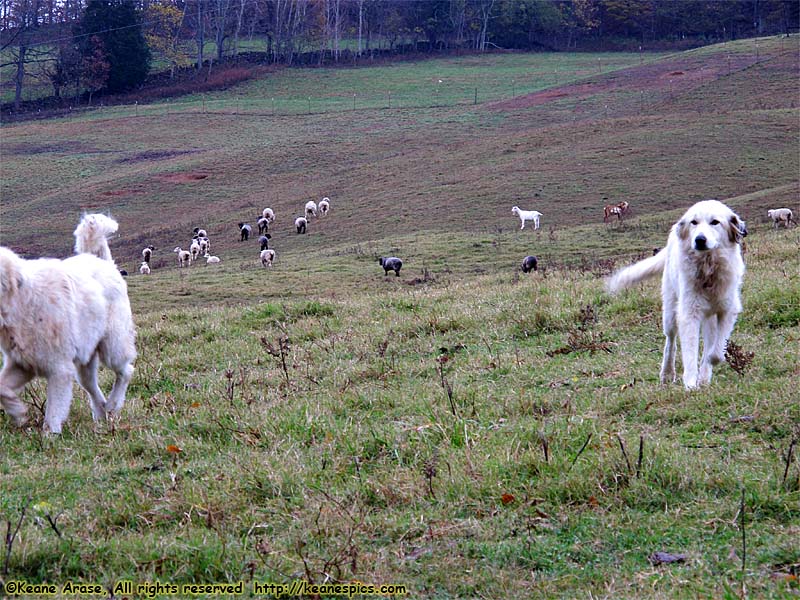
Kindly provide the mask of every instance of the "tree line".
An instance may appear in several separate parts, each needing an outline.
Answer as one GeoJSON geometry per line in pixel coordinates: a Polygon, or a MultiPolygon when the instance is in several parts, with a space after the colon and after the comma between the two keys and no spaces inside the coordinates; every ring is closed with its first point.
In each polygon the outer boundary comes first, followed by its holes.
{"type": "Polygon", "coordinates": [[[300,62],[336,62],[378,52],[392,53],[506,49],[535,50],[606,49],[620,46],[695,45],[747,37],[797,31],[800,12],[798,0],[0,0],[0,38],[4,68],[14,68],[15,106],[19,107],[26,78],[33,74],[47,80],[57,98],[69,87],[78,93],[99,91],[118,92],[136,88],[146,79],[154,53],[174,75],[175,70],[193,66],[199,70],[208,60],[208,47],[213,45],[216,62],[239,53],[243,40],[257,40],[265,61],[290,65],[300,62]]]}

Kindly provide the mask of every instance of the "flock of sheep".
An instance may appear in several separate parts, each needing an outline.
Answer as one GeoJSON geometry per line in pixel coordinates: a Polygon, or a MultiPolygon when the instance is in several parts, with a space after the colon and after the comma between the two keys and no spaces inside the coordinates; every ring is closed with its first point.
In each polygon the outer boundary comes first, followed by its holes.
{"type": "MultiPolygon", "coordinates": [[[[221,262],[221,258],[210,254],[211,242],[205,229],[196,226],[193,231],[193,236],[188,251],[178,246],[172,251],[176,254],[179,268],[188,267],[194,262],[204,257],[207,264],[216,264],[221,262]]],[[[259,257],[262,267],[271,267],[276,257],[276,252],[273,248],[269,248],[269,240],[273,237],[268,233],[270,227],[275,220],[275,211],[267,206],[262,212],[257,221],[260,251],[259,257]]],[[[310,220],[319,216],[324,216],[328,214],[331,208],[330,198],[324,197],[318,204],[312,200],[305,204],[303,216],[299,216],[295,220],[296,233],[305,235],[310,220]]],[[[155,248],[152,244],[142,249],[142,262],[139,269],[141,274],[148,276],[151,272],[151,262],[155,248]]],[[[252,232],[252,225],[241,221],[238,225],[240,233],[240,241],[248,241],[252,232]]]]}
{"type": "MultiPolygon", "coordinates": [[[[187,267],[201,258],[205,258],[207,264],[215,264],[220,262],[220,258],[210,254],[211,243],[205,229],[195,228],[189,250],[184,250],[179,246],[174,249],[180,268],[187,267]]],[[[272,266],[276,256],[276,251],[268,246],[271,236],[269,229],[275,220],[275,211],[271,208],[265,208],[257,221],[259,240],[261,265],[266,268],[272,266]]],[[[330,198],[324,197],[319,203],[309,200],[304,207],[303,215],[296,218],[294,222],[296,234],[307,234],[309,222],[314,218],[326,216],[331,209],[330,198]]],[[[541,212],[534,210],[524,210],[514,205],[511,212],[521,220],[521,230],[525,228],[526,221],[532,221],[537,231],[540,227],[541,212]]],[[[782,224],[787,227],[794,221],[793,212],[787,208],[771,209],[767,213],[775,228],[782,224]]],[[[404,261],[394,256],[377,258],[386,276],[392,270],[398,278],[404,261]]],[[[622,202],[615,205],[604,206],[604,222],[608,222],[609,217],[617,216],[620,221],[630,206],[628,202],[622,202]]],[[[151,274],[151,260],[155,246],[149,245],[142,250],[142,262],[139,270],[141,274],[151,274]]],[[[522,261],[520,268],[525,274],[538,269],[538,260],[536,256],[528,255],[522,261]]],[[[252,226],[241,221],[238,225],[240,232],[240,241],[248,241],[252,232],[252,226]]]]}

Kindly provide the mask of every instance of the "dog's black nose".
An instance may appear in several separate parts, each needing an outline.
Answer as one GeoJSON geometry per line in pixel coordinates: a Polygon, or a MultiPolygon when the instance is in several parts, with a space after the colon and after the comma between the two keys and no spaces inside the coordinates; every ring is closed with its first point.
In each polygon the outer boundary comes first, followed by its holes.
{"type": "Polygon", "coordinates": [[[704,235],[700,234],[695,238],[694,242],[696,250],[705,250],[707,247],[707,239],[704,235]]]}

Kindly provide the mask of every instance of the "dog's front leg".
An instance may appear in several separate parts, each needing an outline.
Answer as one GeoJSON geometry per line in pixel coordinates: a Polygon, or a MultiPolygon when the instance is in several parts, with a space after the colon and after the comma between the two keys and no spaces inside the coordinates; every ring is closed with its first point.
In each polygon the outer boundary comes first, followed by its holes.
{"type": "Polygon", "coordinates": [[[698,385],[705,385],[711,383],[713,366],[721,362],[718,353],[719,329],[717,315],[712,315],[702,321],[703,351],[698,377],[698,385]]]}
{"type": "Polygon", "coordinates": [[[691,317],[684,317],[678,319],[678,326],[684,371],[683,378],[684,387],[688,390],[697,388],[698,384],[698,357],[699,335],[699,319],[691,317]]]}

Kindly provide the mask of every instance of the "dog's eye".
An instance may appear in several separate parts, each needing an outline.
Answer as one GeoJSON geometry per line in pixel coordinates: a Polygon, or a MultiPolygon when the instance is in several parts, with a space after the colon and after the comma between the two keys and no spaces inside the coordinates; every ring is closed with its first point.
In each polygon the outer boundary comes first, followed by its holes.
{"type": "Polygon", "coordinates": [[[696,220],[692,220],[691,223],[693,225],[697,225],[698,223],[698,221],[696,220]]]}
{"type": "Polygon", "coordinates": [[[713,220],[709,223],[713,226],[719,225],[720,222],[717,220],[715,219],[713,220]]]}

